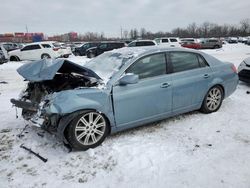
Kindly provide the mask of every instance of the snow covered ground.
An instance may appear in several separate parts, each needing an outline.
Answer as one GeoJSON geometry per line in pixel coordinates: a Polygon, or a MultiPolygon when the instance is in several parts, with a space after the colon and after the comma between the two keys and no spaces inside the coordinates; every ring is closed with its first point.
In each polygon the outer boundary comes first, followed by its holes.
{"type": "MultiPolygon", "coordinates": [[[[246,90],[250,90],[250,86],[240,82],[235,93],[225,100],[221,108],[218,112],[206,115],[198,112],[194,112],[172,118],[153,124],[124,132],[108,137],[100,147],[83,152],[69,152],[56,138],[36,127],[28,126],[21,137],[17,136],[26,125],[19,111],[17,120],[15,110],[9,102],[10,98],[16,98],[24,85],[22,78],[16,73],[16,68],[26,62],[10,62],[0,66],[0,82],[6,81],[8,84],[0,83],[0,184],[0,188],[11,187],[86,187],[90,188],[97,187],[123,188],[133,187],[140,188],[155,187],[159,188],[174,187],[190,187],[194,188],[219,187],[231,188],[229,187],[246,188],[250,186],[250,95],[246,94],[246,90]],[[21,143],[49,159],[46,164],[20,147],[21,143]]],[[[250,56],[250,47],[242,44],[227,44],[221,49],[204,51],[224,61],[231,61],[237,66],[245,58],[250,56]]],[[[71,57],[70,59],[79,63],[86,62],[88,58],[71,57]]]]}

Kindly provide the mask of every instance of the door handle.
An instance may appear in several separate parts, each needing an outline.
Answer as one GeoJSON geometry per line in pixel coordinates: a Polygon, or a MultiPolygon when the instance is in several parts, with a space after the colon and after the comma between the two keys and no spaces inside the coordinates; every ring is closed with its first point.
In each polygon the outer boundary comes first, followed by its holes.
{"type": "Polygon", "coordinates": [[[170,86],[172,84],[166,83],[162,83],[160,87],[162,88],[166,88],[170,86]]]}
{"type": "Polygon", "coordinates": [[[204,74],[203,77],[205,78],[209,78],[211,76],[208,74],[204,74]]]}

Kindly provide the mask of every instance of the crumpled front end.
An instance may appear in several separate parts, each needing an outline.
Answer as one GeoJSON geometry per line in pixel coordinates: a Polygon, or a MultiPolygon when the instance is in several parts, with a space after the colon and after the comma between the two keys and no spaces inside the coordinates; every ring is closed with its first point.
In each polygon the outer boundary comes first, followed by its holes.
{"type": "Polygon", "coordinates": [[[65,60],[43,60],[41,61],[33,62],[33,63],[24,65],[17,70],[19,74],[23,76],[28,83],[26,88],[20,95],[19,99],[11,99],[11,103],[15,106],[22,109],[22,117],[26,120],[30,121],[35,125],[50,131],[51,132],[56,131],[59,119],[61,115],[57,108],[51,104],[56,95],[63,91],[74,90],[78,88],[82,88],[97,87],[100,83],[97,75],[93,72],[81,66],[65,60]]]}

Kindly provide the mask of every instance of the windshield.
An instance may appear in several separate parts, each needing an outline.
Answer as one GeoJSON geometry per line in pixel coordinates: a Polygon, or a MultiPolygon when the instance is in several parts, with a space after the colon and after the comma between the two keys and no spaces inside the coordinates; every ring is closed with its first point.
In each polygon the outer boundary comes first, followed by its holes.
{"type": "Polygon", "coordinates": [[[102,78],[103,82],[106,84],[115,72],[116,72],[126,63],[134,56],[129,55],[125,55],[121,53],[117,52],[107,52],[103,54],[90,61],[84,65],[86,67],[90,69],[95,72],[98,76],[102,78]]]}

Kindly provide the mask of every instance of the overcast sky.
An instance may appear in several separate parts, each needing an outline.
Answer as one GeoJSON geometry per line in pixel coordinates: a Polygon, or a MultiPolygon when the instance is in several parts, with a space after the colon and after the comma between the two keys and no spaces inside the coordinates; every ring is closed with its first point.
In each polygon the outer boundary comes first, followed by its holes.
{"type": "Polygon", "coordinates": [[[104,32],[105,36],[119,36],[121,27],[128,30],[132,28],[145,28],[154,32],[159,31],[170,31],[174,28],[179,27],[184,27],[193,22],[199,24],[207,21],[222,24],[238,24],[242,19],[250,17],[249,11],[250,9],[250,0],[170,0],[84,0],[1,0],[0,7],[0,33],[13,32],[25,32],[25,25],[28,25],[28,32],[43,32],[50,35],[55,34],[60,34],[72,31],[83,33],[88,31],[97,32],[104,32]]]}

